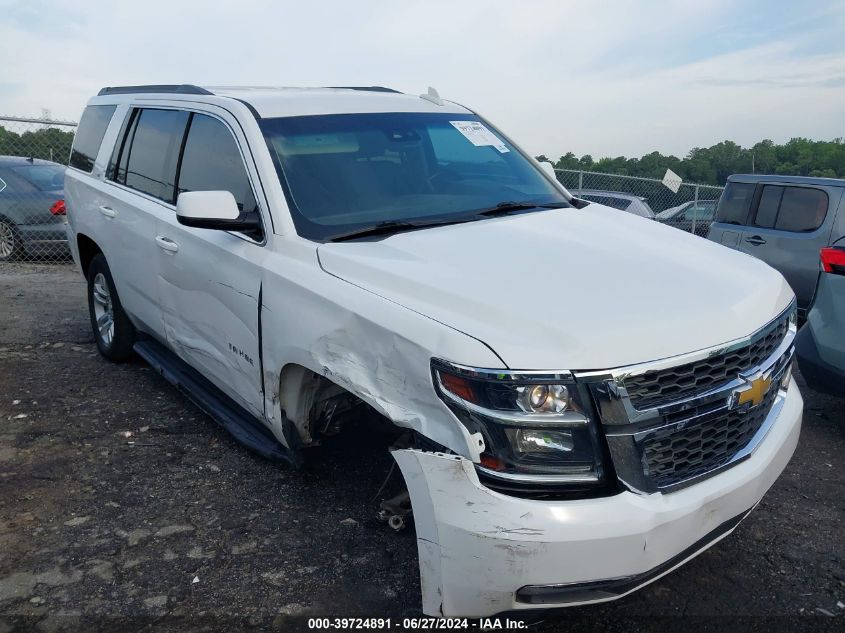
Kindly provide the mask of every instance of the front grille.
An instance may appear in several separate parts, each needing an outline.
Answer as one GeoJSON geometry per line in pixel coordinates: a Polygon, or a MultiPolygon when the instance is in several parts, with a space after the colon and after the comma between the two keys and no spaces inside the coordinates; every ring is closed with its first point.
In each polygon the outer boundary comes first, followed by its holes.
{"type": "Polygon", "coordinates": [[[689,425],[679,424],[655,431],[642,441],[642,457],[644,474],[649,477],[659,490],[709,472],[727,463],[748,444],[761,427],[773,404],[778,391],[777,385],[773,384],[764,399],[758,406],[748,409],[722,410],[714,414],[702,416],[701,420],[689,425]]]}
{"type": "Polygon", "coordinates": [[[648,409],[700,394],[735,379],[740,373],[756,367],[773,353],[783,340],[788,330],[789,320],[788,314],[784,314],[772,329],[744,347],[698,361],[661,370],[655,370],[624,378],[623,382],[633,407],[639,410],[648,409]]]}

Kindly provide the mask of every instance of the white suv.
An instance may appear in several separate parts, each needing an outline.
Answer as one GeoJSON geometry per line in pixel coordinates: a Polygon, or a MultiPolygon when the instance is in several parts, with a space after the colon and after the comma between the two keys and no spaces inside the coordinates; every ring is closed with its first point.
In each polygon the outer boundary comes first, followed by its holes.
{"type": "Polygon", "coordinates": [[[425,614],[479,616],[616,599],[672,570],[729,533],[755,506],[786,465],[798,442],[803,400],[792,379],[795,297],[781,275],[759,260],[627,213],[573,198],[550,173],[475,112],[429,92],[419,97],[381,88],[260,89],[146,86],[103,89],[83,113],[65,182],[70,243],[88,283],[91,318],[98,346],[108,359],[123,360],[135,350],[253,450],[298,465],[306,448],[342,424],[344,416],[364,403],[408,435],[392,452],[408,486],[418,544],[425,614]]]}

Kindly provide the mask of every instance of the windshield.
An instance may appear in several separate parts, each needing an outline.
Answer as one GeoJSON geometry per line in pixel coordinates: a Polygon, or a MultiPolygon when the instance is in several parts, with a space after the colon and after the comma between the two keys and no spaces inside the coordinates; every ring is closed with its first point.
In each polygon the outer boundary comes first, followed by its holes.
{"type": "Polygon", "coordinates": [[[660,219],[667,219],[671,218],[688,209],[691,203],[686,203],[686,204],[670,208],[661,212],[656,214],[656,217],[660,219]]]}
{"type": "Polygon", "coordinates": [[[385,223],[404,222],[432,223],[467,217],[504,203],[513,204],[568,206],[565,197],[530,161],[496,131],[472,115],[449,113],[367,113],[266,119],[259,121],[289,202],[298,233],[310,239],[325,240],[385,223]]]}
{"type": "Polygon", "coordinates": [[[40,190],[45,191],[55,191],[63,189],[65,168],[59,165],[23,165],[21,166],[15,166],[11,168],[14,173],[23,178],[40,190]]]}
{"type": "Polygon", "coordinates": [[[715,210],[715,203],[704,203],[697,206],[687,208],[684,213],[684,219],[690,221],[694,219],[699,220],[712,220],[715,210]]]}

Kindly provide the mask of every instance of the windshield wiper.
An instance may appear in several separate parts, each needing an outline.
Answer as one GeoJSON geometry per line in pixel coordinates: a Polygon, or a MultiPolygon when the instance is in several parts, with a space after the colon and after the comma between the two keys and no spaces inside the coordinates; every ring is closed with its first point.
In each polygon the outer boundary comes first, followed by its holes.
{"type": "Polygon", "coordinates": [[[518,202],[514,201],[503,201],[492,207],[485,209],[476,212],[476,215],[485,216],[493,216],[518,211],[536,209],[547,209],[564,208],[570,206],[567,202],[545,203],[518,202]]]}
{"type": "Polygon", "coordinates": [[[437,220],[401,221],[383,221],[373,225],[331,237],[326,241],[333,242],[340,242],[359,238],[391,234],[423,228],[464,223],[479,219],[479,217],[489,217],[521,210],[562,208],[570,206],[567,202],[547,203],[535,203],[506,201],[489,208],[476,211],[469,215],[437,220]]]}
{"type": "Polygon", "coordinates": [[[333,242],[340,242],[358,238],[383,235],[387,235],[422,228],[462,223],[470,221],[472,219],[463,217],[444,220],[411,222],[407,221],[383,221],[374,225],[355,230],[329,238],[328,241],[333,242]]]}

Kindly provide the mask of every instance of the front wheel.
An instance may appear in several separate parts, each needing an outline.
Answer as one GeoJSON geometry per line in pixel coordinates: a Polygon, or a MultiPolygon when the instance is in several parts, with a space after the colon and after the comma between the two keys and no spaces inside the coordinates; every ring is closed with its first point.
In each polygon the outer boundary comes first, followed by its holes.
{"type": "Polygon", "coordinates": [[[105,258],[102,254],[98,254],[91,261],[88,271],[88,300],[91,323],[97,347],[102,355],[115,362],[126,360],[131,356],[135,336],[134,327],[124,311],[118,297],[111,273],[105,258]]]}

